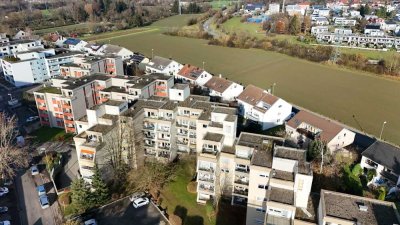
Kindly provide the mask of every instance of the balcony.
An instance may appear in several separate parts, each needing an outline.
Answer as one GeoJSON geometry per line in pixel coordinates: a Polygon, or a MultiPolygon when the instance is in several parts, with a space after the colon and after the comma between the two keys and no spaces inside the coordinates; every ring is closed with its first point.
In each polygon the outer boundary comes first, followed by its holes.
{"type": "Polygon", "coordinates": [[[145,141],[144,146],[151,147],[155,147],[155,143],[150,143],[146,142],[145,141]]]}
{"type": "Polygon", "coordinates": [[[166,90],[167,88],[167,86],[165,85],[156,85],[156,90],[166,90]]]}
{"type": "Polygon", "coordinates": [[[249,185],[249,181],[248,178],[242,177],[244,178],[235,179],[234,182],[236,184],[245,185],[249,185]]]}
{"type": "Polygon", "coordinates": [[[255,121],[259,121],[259,119],[258,115],[254,115],[250,113],[246,113],[245,116],[249,119],[255,121]]]}
{"type": "Polygon", "coordinates": [[[200,171],[202,171],[214,173],[215,169],[211,167],[201,167],[201,166],[197,169],[200,171]]]}
{"type": "Polygon", "coordinates": [[[176,122],[176,127],[182,127],[187,128],[187,124],[180,123],[176,122]]]}
{"type": "Polygon", "coordinates": [[[205,148],[203,148],[202,151],[202,153],[214,155],[217,155],[217,151],[213,149],[205,148]]]}
{"type": "Polygon", "coordinates": [[[65,109],[71,109],[71,105],[69,104],[64,104],[61,106],[65,109]]]}
{"type": "Polygon", "coordinates": [[[152,130],[156,129],[154,128],[156,127],[152,124],[145,124],[143,127],[143,129],[152,130]]]}
{"type": "Polygon", "coordinates": [[[178,139],[176,143],[179,145],[187,145],[188,143],[188,141],[183,141],[178,139]]]}
{"type": "Polygon", "coordinates": [[[49,126],[50,124],[50,122],[48,121],[42,120],[40,121],[41,125],[44,125],[49,126]]]}
{"type": "Polygon", "coordinates": [[[40,117],[48,118],[50,116],[46,113],[40,113],[39,116],[40,117]]]}
{"type": "Polygon", "coordinates": [[[239,195],[243,196],[247,196],[248,194],[248,189],[246,188],[235,187],[233,191],[233,193],[239,195]]]}
{"type": "Polygon", "coordinates": [[[71,112],[64,112],[64,116],[67,117],[72,118],[73,116],[71,112]]]}
{"type": "Polygon", "coordinates": [[[42,111],[47,111],[47,107],[45,106],[38,106],[38,109],[42,111]]]}
{"type": "Polygon", "coordinates": [[[190,133],[189,138],[191,138],[195,139],[197,137],[196,134],[191,134],[190,133]]]}
{"type": "Polygon", "coordinates": [[[187,137],[188,133],[189,132],[181,132],[177,133],[177,136],[187,137]]]}
{"type": "Polygon", "coordinates": [[[74,125],[74,121],[65,119],[64,122],[65,124],[69,124],[74,125]]]}
{"type": "Polygon", "coordinates": [[[41,103],[45,103],[45,99],[40,98],[36,98],[36,102],[41,103]]]}
{"type": "Polygon", "coordinates": [[[235,171],[243,173],[249,173],[250,171],[250,169],[249,168],[237,167],[236,166],[235,171]]]}
{"type": "Polygon", "coordinates": [[[196,130],[196,125],[189,125],[189,129],[196,130]]]}
{"type": "Polygon", "coordinates": [[[164,136],[165,137],[161,136],[158,136],[157,140],[158,139],[159,140],[170,141],[170,137],[164,136]]]}
{"type": "Polygon", "coordinates": [[[145,155],[148,156],[156,156],[157,154],[157,152],[153,150],[146,149],[145,151],[145,155]]]}
{"type": "Polygon", "coordinates": [[[170,156],[171,155],[167,152],[159,152],[158,155],[158,157],[165,158],[169,158],[170,156]]]}
{"type": "Polygon", "coordinates": [[[155,137],[155,135],[153,134],[146,133],[144,134],[145,138],[150,139],[154,139],[155,137]]]}
{"type": "Polygon", "coordinates": [[[66,129],[66,132],[71,133],[75,133],[75,128],[69,127],[64,128],[66,129]]]}
{"type": "Polygon", "coordinates": [[[170,132],[170,128],[163,127],[159,127],[157,130],[161,132],[170,132]]]}
{"type": "Polygon", "coordinates": [[[160,146],[159,144],[158,149],[160,149],[169,150],[170,148],[170,146],[160,146]]]}
{"type": "Polygon", "coordinates": [[[80,159],[86,160],[93,161],[94,157],[94,155],[88,154],[81,154],[80,157],[80,159]]]}
{"type": "Polygon", "coordinates": [[[188,147],[182,146],[178,146],[177,151],[183,153],[187,153],[188,151],[188,147]]]}
{"type": "Polygon", "coordinates": [[[211,176],[204,175],[202,176],[199,175],[198,180],[201,181],[205,182],[214,183],[214,178],[211,176]]]}
{"type": "Polygon", "coordinates": [[[200,192],[201,191],[202,191],[210,193],[214,193],[214,187],[210,185],[203,184],[199,184],[198,188],[200,192]]]}

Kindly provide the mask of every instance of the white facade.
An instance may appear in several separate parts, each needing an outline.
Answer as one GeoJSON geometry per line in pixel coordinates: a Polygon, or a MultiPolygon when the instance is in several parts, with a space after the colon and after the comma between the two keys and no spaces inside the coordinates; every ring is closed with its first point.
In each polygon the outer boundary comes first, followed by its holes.
{"type": "Polygon", "coordinates": [[[343,34],[347,35],[352,34],[352,30],[351,29],[339,28],[335,28],[334,33],[337,34],[343,34]]]}
{"type": "Polygon", "coordinates": [[[1,43],[0,44],[0,58],[4,56],[11,55],[15,53],[20,52],[26,51],[37,48],[45,48],[39,40],[14,40],[16,41],[12,41],[1,43]]]}
{"type": "Polygon", "coordinates": [[[176,84],[174,87],[170,88],[169,92],[169,96],[170,100],[175,101],[184,101],[190,94],[190,90],[189,85],[181,84],[176,84]]]}
{"type": "Polygon", "coordinates": [[[327,33],[328,31],[328,26],[313,26],[311,29],[311,34],[316,35],[316,34],[327,33]]]}
{"type": "Polygon", "coordinates": [[[280,11],[280,4],[275,3],[271,3],[270,5],[269,3],[269,7],[268,12],[270,15],[279,13],[280,11]]]}
{"type": "Polygon", "coordinates": [[[355,19],[349,19],[342,17],[337,17],[333,19],[334,21],[335,26],[355,26],[357,22],[355,19]]]}
{"type": "Polygon", "coordinates": [[[287,5],[285,8],[286,13],[287,13],[291,16],[292,16],[296,15],[301,16],[305,14],[305,9],[304,9],[298,5],[287,5]]]}
{"type": "Polygon", "coordinates": [[[57,55],[49,57],[46,58],[46,61],[47,71],[51,79],[52,78],[60,75],[60,66],[65,64],[72,63],[74,60],[74,56],[81,55],[81,54],[77,52],[78,53],[69,53],[57,55]]]}
{"type": "Polygon", "coordinates": [[[385,32],[379,29],[370,29],[366,28],[364,31],[364,34],[372,37],[381,37],[385,36],[385,32]]]}
{"type": "Polygon", "coordinates": [[[173,60],[171,60],[156,56],[155,59],[158,59],[163,62],[162,63],[156,62],[152,60],[147,64],[146,65],[146,72],[149,73],[162,73],[162,74],[174,76],[175,75],[180,71],[183,66],[183,65],[173,60]]]}

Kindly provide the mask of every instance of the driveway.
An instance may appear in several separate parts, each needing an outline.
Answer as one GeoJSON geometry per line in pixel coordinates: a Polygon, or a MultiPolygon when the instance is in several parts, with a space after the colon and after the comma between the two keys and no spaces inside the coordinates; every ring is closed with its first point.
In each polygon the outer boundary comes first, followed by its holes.
{"type": "Polygon", "coordinates": [[[134,225],[168,225],[169,223],[160,212],[152,202],[146,206],[136,209],[133,207],[129,199],[130,198],[124,198],[111,204],[101,208],[96,214],[96,219],[100,225],[118,225],[122,224],[127,225],[131,224],[134,225]]]}
{"type": "MultiPolygon", "coordinates": [[[[48,179],[45,178],[42,173],[33,177],[30,173],[30,170],[28,169],[17,176],[16,180],[16,184],[18,196],[18,200],[20,207],[20,212],[21,224],[32,225],[55,225],[56,223],[57,214],[54,212],[58,212],[57,208],[58,206],[55,201],[56,201],[56,195],[53,186],[48,179]],[[44,184],[46,189],[48,198],[51,205],[48,209],[42,209],[40,205],[38,195],[36,191],[36,185],[44,184]]],[[[39,167],[43,173],[44,166],[41,166],[42,168],[39,167]]]]}

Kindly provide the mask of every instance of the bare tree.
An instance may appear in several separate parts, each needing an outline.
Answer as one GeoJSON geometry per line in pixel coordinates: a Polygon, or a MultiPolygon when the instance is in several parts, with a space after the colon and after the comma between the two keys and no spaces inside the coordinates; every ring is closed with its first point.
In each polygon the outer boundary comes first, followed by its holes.
{"type": "Polygon", "coordinates": [[[17,169],[26,167],[28,164],[27,155],[26,151],[22,148],[18,147],[15,142],[16,138],[16,134],[15,129],[16,125],[16,121],[15,117],[8,118],[4,113],[0,113],[0,174],[2,179],[9,179],[15,176],[17,169]]]}

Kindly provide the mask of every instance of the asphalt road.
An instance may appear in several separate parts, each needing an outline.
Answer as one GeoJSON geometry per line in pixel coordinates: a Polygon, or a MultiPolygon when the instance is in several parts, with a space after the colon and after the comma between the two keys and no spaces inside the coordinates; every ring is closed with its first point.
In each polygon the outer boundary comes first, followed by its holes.
{"type": "Polygon", "coordinates": [[[26,225],[55,225],[53,212],[54,202],[57,196],[53,193],[49,193],[52,187],[51,183],[50,183],[44,179],[39,175],[33,176],[30,173],[30,169],[17,176],[16,180],[16,184],[18,196],[18,201],[20,208],[20,212],[21,224],[26,225]],[[42,209],[40,205],[38,195],[36,191],[36,185],[41,185],[39,184],[45,183],[45,185],[51,206],[46,209],[42,209]]]}
{"type": "Polygon", "coordinates": [[[0,221],[8,220],[11,221],[11,224],[16,224],[16,225],[20,224],[19,215],[17,206],[16,201],[17,203],[17,198],[14,185],[7,186],[8,190],[9,188],[9,193],[5,195],[0,197],[0,206],[3,207],[5,206],[8,207],[8,212],[3,214],[0,214],[0,221]]]}
{"type": "Polygon", "coordinates": [[[99,210],[96,214],[96,219],[99,225],[122,225],[120,224],[129,225],[160,225],[164,224],[167,225],[169,224],[164,218],[154,204],[151,203],[146,206],[136,209],[132,205],[129,198],[125,198],[104,207],[99,210]]]}

